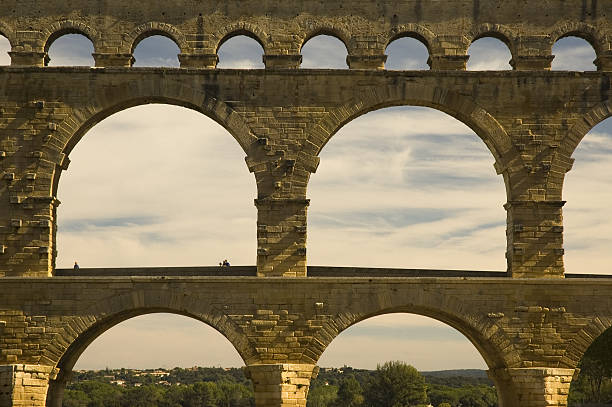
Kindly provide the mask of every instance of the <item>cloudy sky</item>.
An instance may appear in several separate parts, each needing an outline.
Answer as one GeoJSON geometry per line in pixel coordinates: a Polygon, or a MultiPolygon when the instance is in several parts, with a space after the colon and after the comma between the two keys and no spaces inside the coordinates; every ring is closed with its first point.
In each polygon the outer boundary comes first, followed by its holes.
{"type": "MultiPolygon", "coordinates": [[[[162,105],[139,106],[116,114],[95,126],[70,154],[71,164],[60,180],[59,195],[58,267],[71,267],[76,260],[84,267],[171,266],[212,265],[227,257],[234,264],[255,264],[256,211],[252,203],[256,193],[254,177],[247,171],[242,150],[228,133],[209,118],[184,108],[162,105]]],[[[505,193],[502,178],[494,173],[492,154],[469,128],[448,115],[428,108],[396,107],[369,113],[344,126],[324,149],[318,172],[312,176],[309,188],[309,264],[318,265],[505,270],[505,193]],[[378,143],[370,142],[374,133],[378,143]]],[[[93,369],[108,367],[239,366],[244,364],[226,339],[209,327],[180,315],[157,314],[131,319],[109,330],[92,344],[78,361],[77,368],[93,369]]],[[[482,359],[466,338],[452,328],[431,319],[414,315],[388,315],[365,321],[347,330],[332,343],[318,363],[322,366],[348,365],[370,369],[387,360],[404,360],[422,370],[486,367],[482,359]]],[[[612,224],[606,212],[612,193],[610,186],[612,120],[601,123],[588,135],[575,155],[576,163],[567,178],[564,197],[568,202],[564,210],[567,272],[612,274],[609,267],[612,224]]],[[[335,38],[320,36],[309,41],[303,48],[303,68],[346,68],[346,48],[335,38]]],[[[569,37],[556,43],[553,69],[594,70],[595,52],[584,41],[569,37]]],[[[221,47],[219,68],[262,68],[260,45],[245,37],[235,37],[221,47]]],[[[91,42],[81,36],[69,35],[58,39],[50,48],[51,65],[93,65],[91,42]]],[[[481,39],[472,44],[468,67],[472,70],[509,69],[510,54],[505,45],[494,39],[481,39]]],[[[141,42],[135,52],[136,66],[178,66],[178,46],[163,37],[151,37],[141,42]]],[[[415,40],[403,39],[389,45],[387,69],[427,69],[427,49],[415,40]]],[[[0,64],[8,64],[8,43],[0,40],[0,64]]]]}

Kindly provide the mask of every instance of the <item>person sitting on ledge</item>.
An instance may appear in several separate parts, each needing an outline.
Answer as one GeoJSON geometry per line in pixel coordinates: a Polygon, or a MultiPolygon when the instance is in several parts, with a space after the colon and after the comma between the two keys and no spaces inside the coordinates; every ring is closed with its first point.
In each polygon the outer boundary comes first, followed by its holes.
{"type": "Polygon", "coordinates": [[[75,270],[79,270],[80,268],[77,262],[75,261],[73,268],[75,270]]]}
{"type": "Polygon", "coordinates": [[[228,260],[226,259],[224,260],[223,261],[222,266],[225,267],[230,267],[230,264],[228,260]]]}

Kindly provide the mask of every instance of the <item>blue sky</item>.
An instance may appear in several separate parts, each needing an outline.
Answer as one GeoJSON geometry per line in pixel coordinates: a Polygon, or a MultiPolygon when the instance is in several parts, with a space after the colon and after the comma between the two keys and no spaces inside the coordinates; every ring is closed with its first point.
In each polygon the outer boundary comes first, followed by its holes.
{"type": "MultiPolygon", "coordinates": [[[[59,182],[58,267],[70,267],[76,259],[84,267],[211,265],[227,257],[234,264],[255,264],[256,183],[244,164],[244,154],[232,137],[212,120],[196,112],[175,106],[152,105],[133,108],[116,114],[93,127],[70,155],[71,165],[59,182]]],[[[494,173],[492,154],[469,128],[446,114],[428,108],[398,107],[372,112],[357,119],[343,127],[321,153],[321,165],[309,184],[309,264],[501,270],[505,270],[505,193],[502,178],[494,173]]],[[[472,344],[454,329],[428,318],[407,314],[375,317],[351,328],[334,340],[319,362],[321,366],[350,366],[371,368],[387,360],[404,360],[422,370],[486,367],[472,344]]],[[[77,368],[184,366],[241,366],[242,362],[227,340],[208,326],[185,317],[163,314],[137,317],[114,327],[95,341],[79,360],[77,368]]],[[[575,154],[576,164],[567,177],[564,197],[568,202],[564,211],[567,271],[574,273],[610,273],[612,222],[606,213],[612,196],[610,185],[612,120],[603,122],[588,135],[575,154]]],[[[346,68],[346,49],[338,39],[319,35],[303,47],[303,68],[346,68]]],[[[237,36],[221,46],[219,68],[262,68],[262,48],[252,39],[237,36]]],[[[59,38],[50,48],[51,65],[93,65],[91,44],[84,37],[70,35],[59,38]]],[[[500,41],[488,38],[479,40],[470,47],[469,70],[509,69],[510,52],[500,41]]],[[[178,47],[166,38],[153,36],[141,42],[135,51],[136,66],[178,66],[178,47]]],[[[567,38],[556,43],[554,69],[593,70],[594,50],[581,40],[567,38]]],[[[426,69],[427,51],[417,40],[401,39],[387,47],[387,69],[426,69]]],[[[0,41],[0,64],[8,64],[7,42],[0,41]]]]}

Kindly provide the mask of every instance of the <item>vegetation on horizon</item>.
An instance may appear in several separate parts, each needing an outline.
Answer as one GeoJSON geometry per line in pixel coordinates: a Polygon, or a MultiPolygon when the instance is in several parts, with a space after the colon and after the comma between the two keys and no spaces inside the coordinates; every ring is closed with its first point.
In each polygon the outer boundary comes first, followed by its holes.
{"type": "MultiPolygon", "coordinates": [[[[189,369],[176,368],[169,370],[160,369],[154,370],[108,369],[100,371],[74,371],[73,382],[67,386],[62,407],[254,407],[254,396],[251,382],[245,377],[242,369],[203,368],[198,367],[189,369]]],[[[497,405],[495,389],[486,377],[479,377],[471,371],[462,376],[460,371],[451,371],[445,377],[444,372],[419,373],[414,367],[402,362],[386,362],[375,370],[354,369],[350,367],[321,369],[318,377],[312,380],[307,407],[411,407],[432,405],[436,407],[492,407],[497,405]]]]}

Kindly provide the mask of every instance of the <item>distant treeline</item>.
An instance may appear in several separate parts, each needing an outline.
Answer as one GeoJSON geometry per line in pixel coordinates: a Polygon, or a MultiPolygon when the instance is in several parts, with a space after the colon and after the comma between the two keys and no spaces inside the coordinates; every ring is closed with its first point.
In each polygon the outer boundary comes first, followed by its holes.
{"type": "MultiPolygon", "coordinates": [[[[63,403],[63,407],[251,407],[255,405],[252,385],[241,369],[201,368],[190,369],[148,370],[117,369],[111,370],[74,372],[73,379],[66,389],[63,403]]],[[[387,362],[374,371],[347,367],[321,370],[317,378],[312,381],[307,407],[386,407],[390,406],[407,407],[432,405],[438,407],[490,407],[497,406],[495,389],[483,371],[456,371],[419,373],[413,367],[401,362],[387,362]]]]}

